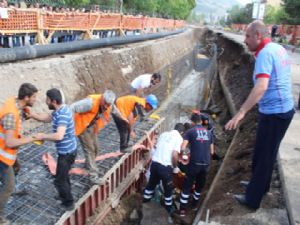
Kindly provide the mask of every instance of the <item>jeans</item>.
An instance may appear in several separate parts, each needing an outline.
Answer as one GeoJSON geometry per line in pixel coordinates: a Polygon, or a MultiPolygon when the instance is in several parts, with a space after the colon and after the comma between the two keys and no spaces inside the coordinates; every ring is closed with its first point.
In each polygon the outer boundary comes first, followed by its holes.
{"type": "Polygon", "coordinates": [[[76,157],[76,152],[64,155],[59,154],[58,157],[57,167],[56,174],[54,182],[54,184],[59,194],[59,196],[62,200],[63,205],[68,206],[73,204],[73,197],[71,191],[71,187],[69,173],[71,166],[74,162],[76,157]]]}
{"type": "Polygon", "coordinates": [[[0,188],[0,217],[3,216],[4,212],[4,208],[9,198],[13,192],[14,191],[15,179],[14,171],[12,167],[13,166],[8,166],[2,162],[0,160],[0,180],[2,184],[0,188]]]}
{"type": "Polygon", "coordinates": [[[99,146],[97,138],[97,135],[94,133],[95,125],[85,129],[78,137],[84,151],[85,159],[85,163],[86,167],[89,171],[91,175],[97,175],[98,173],[98,168],[95,160],[98,152],[99,146]]]}
{"type": "Polygon", "coordinates": [[[117,116],[116,117],[113,113],[112,116],[114,120],[116,125],[119,132],[120,138],[120,151],[124,151],[127,147],[128,149],[128,145],[130,138],[130,127],[128,123],[117,116]]]}

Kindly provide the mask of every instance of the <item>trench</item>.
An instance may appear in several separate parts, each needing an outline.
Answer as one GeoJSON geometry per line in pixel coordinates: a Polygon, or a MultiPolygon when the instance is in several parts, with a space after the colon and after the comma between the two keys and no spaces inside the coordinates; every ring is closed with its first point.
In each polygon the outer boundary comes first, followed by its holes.
{"type": "MultiPolygon", "coordinates": [[[[254,60],[241,44],[208,30],[197,29],[193,31],[187,31],[180,35],[160,41],[153,41],[141,44],[104,49],[101,52],[97,50],[61,56],[60,61],[42,60],[44,64],[38,61],[23,63],[19,67],[21,72],[31,74],[33,81],[41,82],[38,78],[41,72],[49,71],[49,77],[64,90],[69,103],[92,92],[103,91],[104,87],[114,89],[118,95],[127,94],[127,84],[134,76],[133,71],[160,71],[163,76],[161,84],[152,90],[158,97],[161,103],[159,109],[152,114],[160,116],[161,120],[151,119],[138,123],[135,128],[138,138],[129,144],[146,143],[144,131],[163,131],[172,129],[176,122],[187,122],[192,110],[197,109],[215,114],[217,118],[210,118],[214,126],[216,152],[222,160],[213,160],[201,198],[198,212],[188,212],[186,219],[174,220],[175,224],[196,224],[204,220],[209,209],[211,221],[216,221],[225,224],[239,224],[243,220],[259,220],[270,212],[285,219],[285,205],[280,185],[280,180],[276,171],[272,183],[271,193],[263,203],[264,210],[259,217],[250,218],[249,211],[238,206],[232,198],[232,192],[241,191],[239,180],[249,178],[251,169],[251,154],[254,142],[256,125],[256,110],[252,110],[236,132],[225,132],[223,128],[225,124],[246,98],[252,86],[251,76],[254,60]]],[[[151,206],[146,206],[141,203],[141,193],[145,184],[144,173],[138,162],[147,159],[147,155],[142,155],[135,153],[100,160],[98,164],[106,181],[98,187],[93,186],[86,177],[72,176],[72,184],[77,208],[75,212],[65,213],[62,208],[57,208],[51,188],[53,178],[45,168],[40,159],[46,150],[55,155],[55,147],[48,142],[44,146],[28,145],[20,150],[20,161],[24,165],[18,179],[18,188],[28,190],[27,195],[15,195],[9,203],[6,213],[14,224],[96,224],[113,225],[120,224],[127,225],[168,224],[165,210],[156,202],[151,202],[151,206]],[[129,179],[119,179],[126,169],[129,179]],[[127,184],[122,188],[122,182],[127,184]]],[[[101,155],[116,152],[118,148],[118,135],[113,121],[99,133],[101,155]]],[[[39,126],[30,132],[48,130],[48,126],[39,126]]],[[[11,69],[9,64],[0,69],[10,69],[12,77],[16,69],[11,69]]],[[[252,224],[264,224],[258,222],[252,224]]]]}
{"type": "MultiPolygon", "coordinates": [[[[256,118],[256,108],[251,111],[236,131],[224,132],[224,126],[246,98],[252,87],[252,74],[254,59],[241,44],[227,38],[220,34],[207,30],[197,44],[193,52],[194,65],[181,81],[165,99],[156,113],[161,116],[166,118],[164,129],[169,130],[178,122],[190,122],[189,117],[193,109],[199,109],[205,112],[213,112],[217,115],[215,119],[210,118],[214,126],[215,144],[215,150],[222,160],[213,160],[210,169],[204,189],[201,194],[198,212],[188,210],[186,218],[173,217],[173,224],[206,224],[210,221],[220,224],[253,224],[257,225],[268,224],[289,224],[277,164],[274,170],[270,191],[264,199],[260,210],[255,212],[240,206],[233,200],[232,194],[245,191],[239,185],[239,180],[246,180],[250,178],[252,152],[255,140],[256,118]]],[[[146,182],[135,194],[127,196],[121,203],[120,208],[111,212],[101,224],[144,225],[151,225],[169,224],[167,215],[162,206],[163,194],[159,194],[161,200],[157,202],[157,195],[151,203],[142,204],[142,191],[146,184],[146,182]]],[[[175,185],[175,204],[179,208],[179,187],[175,185]]]]}

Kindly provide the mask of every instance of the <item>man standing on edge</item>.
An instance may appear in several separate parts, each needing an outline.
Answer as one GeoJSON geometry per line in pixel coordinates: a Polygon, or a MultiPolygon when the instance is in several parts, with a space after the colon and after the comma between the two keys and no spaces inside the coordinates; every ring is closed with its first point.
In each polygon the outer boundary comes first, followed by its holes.
{"type": "Polygon", "coordinates": [[[255,209],[259,208],[262,199],[264,195],[269,189],[271,181],[273,168],[281,141],[294,115],[294,104],[291,89],[291,73],[290,62],[286,50],[281,46],[272,42],[268,35],[268,30],[262,21],[255,21],[248,25],[246,32],[245,43],[250,51],[255,53],[256,60],[253,78],[255,84],[247,99],[242,105],[238,113],[224,126],[228,130],[235,129],[240,121],[244,118],[247,112],[258,102],[259,108],[259,114],[254,152],[252,162],[252,176],[250,182],[241,181],[241,185],[248,187],[245,195],[234,195],[234,198],[241,204],[249,207],[255,209]]]}
{"type": "Polygon", "coordinates": [[[193,210],[197,210],[197,205],[200,198],[201,193],[202,189],[205,185],[207,172],[208,172],[211,160],[211,157],[214,153],[213,134],[208,130],[202,126],[202,121],[200,113],[193,113],[191,117],[191,121],[193,122],[193,127],[186,132],[184,136],[184,140],[181,149],[183,152],[189,143],[190,145],[190,160],[187,166],[186,176],[185,177],[181,194],[180,195],[180,216],[183,217],[186,215],[186,210],[189,198],[190,191],[195,181],[195,187],[192,204],[193,210]]]}
{"type": "Polygon", "coordinates": [[[62,99],[62,94],[58,89],[54,88],[47,91],[46,96],[46,103],[49,109],[54,111],[50,114],[35,114],[31,113],[27,116],[42,122],[52,122],[52,129],[53,133],[48,134],[40,133],[35,136],[37,139],[42,140],[55,141],[56,148],[58,153],[57,166],[54,184],[59,194],[58,198],[62,201],[62,206],[64,206],[66,210],[74,210],[74,202],[73,197],[71,191],[71,187],[69,175],[69,171],[71,167],[75,160],[77,151],[76,152],[77,144],[75,134],[73,115],[71,109],[67,105],[63,104],[62,99]]]}
{"type": "MultiPolygon", "coordinates": [[[[184,127],[182,123],[178,123],[173,130],[167,132],[163,132],[159,137],[156,144],[155,150],[152,157],[152,161],[150,171],[150,177],[149,182],[147,186],[144,191],[143,202],[149,202],[153,196],[156,186],[162,181],[164,192],[165,207],[170,216],[172,212],[173,198],[173,192],[174,188],[173,183],[173,168],[178,166],[177,165],[180,151],[183,140],[181,135],[182,135],[184,131],[184,127]]],[[[171,220],[169,216],[169,221],[171,220]]]]}
{"type": "Polygon", "coordinates": [[[131,82],[131,94],[133,94],[139,97],[144,97],[144,89],[147,88],[148,88],[157,84],[160,83],[161,79],[161,75],[159,73],[156,73],[152,74],[144,74],[137,77],[131,82]]]}
{"type": "Polygon", "coordinates": [[[17,151],[18,147],[36,140],[32,137],[22,137],[22,131],[21,124],[24,119],[28,119],[24,116],[26,111],[30,110],[26,107],[32,107],[36,100],[38,90],[35,86],[29,83],[25,83],[20,86],[18,93],[18,98],[13,97],[8,98],[3,105],[0,110],[0,180],[2,184],[0,191],[0,224],[9,224],[9,222],[4,216],[4,208],[9,198],[14,190],[15,181],[15,177],[13,167],[16,161],[17,155],[17,151]]]}
{"type": "Polygon", "coordinates": [[[116,97],[113,91],[107,90],[102,94],[98,94],[90,95],[84,99],[74,103],[70,106],[72,110],[76,114],[74,115],[75,125],[75,133],[78,137],[84,151],[86,161],[85,162],[85,166],[89,171],[92,182],[96,184],[100,182],[99,177],[99,170],[96,163],[96,158],[99,148],[98,137],[98,133],[100,129],[104,127],[109,122],[110,118],[111,105],[114,103],[116,97]]]}

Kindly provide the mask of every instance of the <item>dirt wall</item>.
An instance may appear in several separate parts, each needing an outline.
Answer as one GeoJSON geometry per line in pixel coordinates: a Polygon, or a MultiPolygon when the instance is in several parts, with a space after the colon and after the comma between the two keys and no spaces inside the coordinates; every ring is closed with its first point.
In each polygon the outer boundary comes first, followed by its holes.
{"type": "MultiPolygon", "coordinates": [[[[163,76],[162,84],[152,91],[158,95],[160,99],[165,97],[168,73],[168,68],[172,69],[171,86],[176,86],[180,81],[185,73],[193,68],[192,52],[195,45],[201,34],[200,30],[188,30],[183,33],[177,35],[155,40],[145,42],[79,52],[75,53],[55,56],[40,59],[4,64],[0,64],[0,76],[1,82],[0,105],[4,102],[6,98],[12,95],[16,95],[20,85],[25,82],[30,82],[34,84],[38,87],[39,91],[38,101],[33,110],[39,112],[44,111],[48,111],[45,104],[45,93],[48,89],[53,87],[60,88],[64,92],[66,99],[66,103],[70,103],[92,93],[100,93],[107,89],[112,89],[119,95],[127,94],[129,89],[129,84],[132,79],[140,74],[161,71],[163,76]],[[187,58],[181,65],[173,68],[171,65],[183,57],[187,58]]],[[[34,126],[34,123],[28,126],[34,126]]]]}

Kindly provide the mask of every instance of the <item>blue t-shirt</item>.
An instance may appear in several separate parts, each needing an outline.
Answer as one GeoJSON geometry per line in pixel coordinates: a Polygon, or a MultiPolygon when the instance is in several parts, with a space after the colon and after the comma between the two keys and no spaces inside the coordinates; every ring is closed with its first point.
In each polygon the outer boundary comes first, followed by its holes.
{"type": "Polygon", "coordinates": [[[211,132],[205,128],[201,125],[196,125],[196,126],[190,129],[186,132],[183,139],[188,141],[190,145],[190,163],[202,164],[206,164],[209,165],[210,163],[210,146],[213,142],[213,138],[211,132]]]}
{"type": "Polygon", "coordinates": [[[280,45],[272,42],[265,45],[263,49],[259,52],[256,59],[255,68],[253,76],[254,84],[256,83],[257,79],[261,77],[265,77],[269,78],[269,84],[267,89],[265,93],[261,99],[258,104],[260,112],[266,114],[272,114],[283,113],[287,112],[293,108],[294,104],[293,102],[291,80],[291,68],[289,58],[286,50],[280,45]]]}
{"type": "Polygon", "coordinates": [[[54,133],[56,132],[58,127],[62,126],[66,127],[66,132],[63,139],[55,142],[57,150],[59,154],[64,154],[71,153],[75,151],[76,151],[77,146],[77,142],[75,136],[75,130],[74,125],[73,114],[71,110],[67,105],[64,105],[52,113],[52,129],[54,133]]]}

